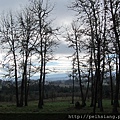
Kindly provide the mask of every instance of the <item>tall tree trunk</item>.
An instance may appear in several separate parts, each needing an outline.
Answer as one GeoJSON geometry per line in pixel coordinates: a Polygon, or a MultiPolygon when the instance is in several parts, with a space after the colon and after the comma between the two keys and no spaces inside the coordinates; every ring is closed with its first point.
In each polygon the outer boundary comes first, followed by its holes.
{"type": "Polygon", "coordinates": [[[26,32],[28,32],[27,35],[26,47],[25,52],[25,63],[24,70],[24,74],[25,78],[24,76],[25,80],[25,106],[28,106],[28,98],[27,100],[28,96],[27,98],[28,94],[28,90],[27,92],[28,89],[27,86],[28,88],[27,83],[28,85],[27,75],[27,71],[28,63],[29,51],[28,47],[29,39],[29,31],[26,32]]]}
{"type": "Polygon", "coordinates": [[[20,106],[19,99],[18,86],[18,80],[17,73],[17,69],[16,56],[14,52],[13,51],[14,58],[15,70],[15,80],[16,92],[16,106],[19,107],[20,106]]]}
{"type": "MultiPolygon", "coordinates": [[[[43,48],[42,44],[43,45],[42,41],[43,43],[42,37],[40,43],[41,41],[40,50],[41,54],[40,52],[41,58],[40,70],[40,74],[39,85],[39,97],[38,108],[40,109],[44,108],[42,106],[42,89],[43,75],[43,69],[44,61],[43,54],[43,50],[42,46],[43,48]]],[[[41,34],[41,31],[40,32],[41,34]]]]}
{"type": "Polygon", "coordinates": [[[45,85],[45,81],[46,71],[46,61],[44,57],[44,63],[43,67],[44,65],[43,72],[43,77],[42,90],[42,105],[44,105],[44,94],[45,90],[44,92],[45,85]]]}
{"type": "Polygon", "coordinates": [[[42,109],[43,108],[42,105],[42,89],[43,75],[43,70],[44,60],[43,56],[44,58],[43,53],[43,41],[41,28],[42,24],[41,19],[41,14],[40,12],[39,19],[39,23],[40,31],[39,29],[40,39],[40,50],[41,60],[40,69],[40,73],[39,86],[39,97],[38,108],[42,109]]]}
{"type": "MultiPolygon", "coordinates": [[[[15,45],[15,39],[14,41],[15,37],[14,39],[13,25],[12,22],[13,24],[13,19],[12,14],[10,14],[11,22],[10,20],[11,24],[12,27],[11,28],[12,42],[11,40],[12,46],[11,47],[13,55],[15,68],[15,80],[16,94],[16,106],[19,107],[20,106],[19,99],[19,92],[18,89],[19,91],[18,86],[18,80],[17,67],[16,53],[15,48],[16,50],[15,45]]],[[[7,32],[7,34],[8,34],[8,33],[7,32]]]]}
{"type": "Polygon", "coordinates": [[[110,79],[110,89],[111,93],[110,91],[111,95],[111,105],[113,105],[113,83],[112,72],[110,63],[111,63],[109,56],[108,54],[108,63],[109,67],[110,79]]]}
{"type": "Polygon", "coordinates": [[[24,91],[24,74],[22,72],[22,78],[21,85],[21,89],[20,102],[20,107],[24,106],[23,105],[23,101],[24,91]]]}
{"type": "Polygon", "coordinates": [[[74,104],[74,85],[75,73],[75,60],[73,58],[73,69],[72,73],[73,71],[72,76],[72,80],[73,78],[72,83],[73,81],[72,88],[72,104],[74,104]]]}
{"type": "MultiPolygon", "coordinates": [[[[114,98],[113,107],[113,111],[111,112],[116,113],[118,113],[118,109],[117,108],[119,105],[118,97],[119,89],[119,79],[118,66],[118,60],[116,55],[116,84],[114,98]]],[[[120,62],[120,61],[119,60],[119,62],[120,62]]]]}
{"type": "Polygon", "coordinates": [[[43,56],[44,54],[43,63],[43,78],[42,91],[42,105],[44,105],[44,94],[45,90],[44,92],[45,85],[45,81],[46,73],[46,61],[47,63],[46,59],[47,45],[47,38],[45,38],[44,49],[44,51],[43,56]]]}
{"type": "MultiPolygon", "coordinates": [[[[118,69],[119,69],[117,73],[116,71],[116,83],[115,94],[114,98],[113,111],[114,113],[118,113],[118,109],[117,108],[119,105],[118,99],[119,93],[119,86],[120,80],[119,82],[120,74],[120,45],[119,38],[119,34],[117,30],[117,27],[120,25],[116,23],[118,23],[118,19],[116,18],[117,14],[117,11],[115,10],[119,10],[119,2],[118,1],[114,1],[116,2],[116,7],[115,9],[113,3],[115,2],[112,0],[108,1],[110,2],[110,10],[112,17],[113,26],[113,30],[115,35],[116,45],[117,45],[116,54],[116,60],[117,58],[117,54],[119,57],[118,56],[119,60],[118,64],[119,62],[118,69]]],[[[116,62],[116,66],[117,68],[117,64],[116,62]]],[[[117,63],[117,60],[116,61],[117,63]]]]}
{"type": "Polygon", "coordinates": [[[20,99],[21,108],[23,105],[24,97],[24,93],[25,93],[25,106],[28,106],[27,99],[27,64],[28,54],[26,50],[25,57],[25,63],[23,58],[23,62],[24,64],[23,71],[23,77],[22,75],[23,79],[22,77],[21,88],[21,101],[20,99]],[[24,92],[24,91],[25,91],[25,92],[24,92]]]}
{"type": "Polygon", "coordinates": [[[94,3],[91,3],[92,6],[93,15],[95,20],[95,34],[97,45],[97,59],[95,60],[96,62],[95,61],[96,67],[95,82],[95,88],[94,93],[95,91],[94,96],[94,103],[93,112],[95,115],[96,109],[96,105],[98,98],[99,94],[98,90],[100,86],[98,86],[100,82],[100,55],[101,57],[100,50],[101,45],[100,47],[101,44],[99,43],[101,42],[98,34],[98,19],[96,15],[96,11],[94,7],[94,5],[92,5],[94,3]]]}
{"type": "MultiPolygon", "coordinates": [[[[43,72],[43,55],[41,55],[41,62],[40,73],[39,86],[39,97],[38,108],[41,108],[39,109],[43,108],[42,105],[42,84],[43,72]]],[[[41,54],[42,54],[42,53],[41,52],[41,54]]]]}
{"type": "MultiPolygon", "coordinates": [[[[102,1],[104,2],[104,11],[103,15],[104,17],[103,16],[102,21],[104,21],[104,26],[103,35],[101,39],[103,39],[104,40],[102,44],[102,51],[103,57],[102,55],[103,59],[102,57],[103,61],[102,66],[102,70],[100,75],[99,88],[99,96],[98,100],[99,98],[98,103],[99,105],[98,106],[100,107],[100,111],[103,112],[103,108],[102,99],[103,95],[102,97],[103,93],[102,92],[103,86],[102,88],[103,84],[104,77],[105,67],[105,59],[106,55],[105,54],[106,50],[105,52],[106,48],[106,25],[107,27],[106,22],[106,12],[107,14],[106,9],[106,1],[102,1]]],[[[100,32],[101,30],[102,32],[102,27],[99,27],[99,34],[100,32]]]]}
{"type": "Polygon", "coordinates": [[[74,104],[74,78],[75,78],[73,73],[73,78],[72,91],[72,104],[74,104]]]}
{"type": "Polygon", "coordinates": [[[98,74],[96,69],[95,77],[95,81],[94,94],[94,99],[93,112],[95,115],[96,109],[97,97],[98,82],[97,78],[98,74]]]}
{"type": "MultiPolygon", "coordinates": [[[[95,78],[91,77],[91,102],[90,107],[93,107],[94,105],[94,79],[95,78]]],[[[93,76],[93,75],[92,74],[92,76],[93,76]]]]}
{"type": "MultiPolygon", "coordinates": [[[[24,76],[26,76],[24,77],[26,79],[24,80],[25,81],[25,106],[28,106],[28,101],[27,101],[27,83],[28,83],[28,80],[27,80],[27,59],[28,57],[26,56],[26,60],[25,60],[24,76]]],[[[26,54],[27,55],[27,54],[26,54]]]]}
{"type": "Polygon", "coordinates": [[[90,71],[89,69],[89,73],[87,77],[88,79],[87,90],[86,88],[85,100],[86,101],[88,94],[89,89],[90,77],[90,71]]]}
{"type": "Polygon", "coordinates": [[[78,70],[79,82],[81,95],[82,101],[82,105],[83,107],[86,106],[86,105],[83,92],[82,85],[81,75],[80,66],[79,53],[78,45],[77,40],[77,36],[75,31],[75,35],[76,45],[76,52],[77,56],[76,54],[77,62],[78,66],[77,64],[78,68],[78,70]]]}
{"type": "MultiPolygon", "coordinates": [[[[29,87],[30,86],[30,78],[31,78],[31,65],[33,65],[31,64],[31,58],[30,58],[30,65],[29,65],[29,79],[27,84],[27,101],[28,101],[29,87]]],[[[31,56],[30,56],[31,57],[31,56]]]]}
{"type": "Polygon", "coordinates": [[[94,83],[93,70],[92,64],[93,62],[93,53],[92,49],[93,49],[91,45],[91,50],[90,63],[90,70],[91,80],[90,78],[91,84],[91,102],[90,107],[93,107],[94,103],[94,83]]]}

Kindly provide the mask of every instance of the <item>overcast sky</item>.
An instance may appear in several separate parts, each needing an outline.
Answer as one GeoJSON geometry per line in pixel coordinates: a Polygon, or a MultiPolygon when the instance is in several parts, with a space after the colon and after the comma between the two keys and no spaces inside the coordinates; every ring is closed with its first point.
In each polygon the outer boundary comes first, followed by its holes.
{"type": "MultiPolygon", "coordinates": [[[[69,26],[74,18],[73,12],[70,10],[68,10],[67,6],[68,6],[72,3],[70,2],[75,0],[50,0],[51,5],[52,4],[55,4],[54,10],[52,11],[52,15],[53,19],[55,18],[54,24],[57,25],[65,27],[69,26]]],[[[56,61],[52,61],[50,65],[47,67],[53,67],[57,69],[61,72],[65,72],[69,71],[70,68],[71,70],[71,61],[66,58],[67,56],[72,55],[72,50],[68,49],[66,44],[63,40],[61,36],[61,41],[62,41],[58,48],[56,49],[55,56],[60,58],[59,59],[56,63],[56,61]],[[54,63],[56,64],[53,64],[54,63]]],[[[0,9],[1,15],[3,11],[8,12],[6,11],[13,10],[11,11],[16,11],[20,9],[20,6],[23,6],[28,4],[28,0],[0,0],[0,9]]],[[[0,61],[2,58],[1,56],[0,61]]]]}

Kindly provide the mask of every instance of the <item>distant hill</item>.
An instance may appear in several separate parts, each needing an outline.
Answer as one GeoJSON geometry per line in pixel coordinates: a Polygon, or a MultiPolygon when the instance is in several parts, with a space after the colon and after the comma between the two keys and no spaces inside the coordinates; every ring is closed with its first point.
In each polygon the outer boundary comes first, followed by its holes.
{"type": "MultiPolygon", "coordinates": [[[[46,80],[49,81],[53,81],[64,80],[68,80],[69,78],[67,74],[63,73],[58,73],[56,74],[50,74],[46,75],[46,80]]],[[[35,76],[31,77],[31,79],[35,80],[39,79],[39,76],[35,76]]]]}
{"type": "MultiPolygon", "coordinates": [[[[69,78],[67,73],[57,73],[53,74],[47,74],[46,77],[46,81],[55,81],[63,80],[67,80],[71,79],[69,78]]],[[[39,79],[39,75],[35,75],[31,77],[31,80],[38,80],[39,79]]],[[[14,79],[12,78],[0,78],[2,80],[13,80],[14,82],[14,79]]],[[[115,78],[115,76],[116,72],[114,70],[112,73],[113,78],[115,78]]],[[[107,72],[106,77],[109,77],[109,73],[108,74],[107,72]]]]}

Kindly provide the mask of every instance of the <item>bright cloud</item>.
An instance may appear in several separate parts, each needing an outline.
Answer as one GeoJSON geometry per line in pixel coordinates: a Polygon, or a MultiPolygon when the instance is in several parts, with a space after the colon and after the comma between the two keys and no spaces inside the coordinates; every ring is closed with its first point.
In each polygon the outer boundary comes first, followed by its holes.
{"type": "Polygon", "coordinates": [[[71,60],[67,58],[69,55],[62,54],[58,54],[54,56],[57,58],[59,57],[59,59],[58,60],[54,60],[50,61],[47,65],[47,68],[52,70],[53,69],[58,72],[61,73],[66,73],[70,71],[71,71],[72,66],[71,61],[71,60]]]}

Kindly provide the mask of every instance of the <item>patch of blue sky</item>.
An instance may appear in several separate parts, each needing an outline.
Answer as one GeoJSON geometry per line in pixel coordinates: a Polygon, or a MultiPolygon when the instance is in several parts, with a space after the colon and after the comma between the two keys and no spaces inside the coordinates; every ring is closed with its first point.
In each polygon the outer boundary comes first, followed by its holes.
{"type": "MultiPolygon", "coordinates": [[[[110,59],[111,58],[115,58],[116,56],[116,54],[109,54],[110,59]]],[[[107,57],[108,57],[108,56],[107,55],[107,57]]]]}
{"type": "Polygon", "coordinates": [[[47,66],[54,66],[59,64],[59,62],[49,62],[48,61],[47,66]]]}

